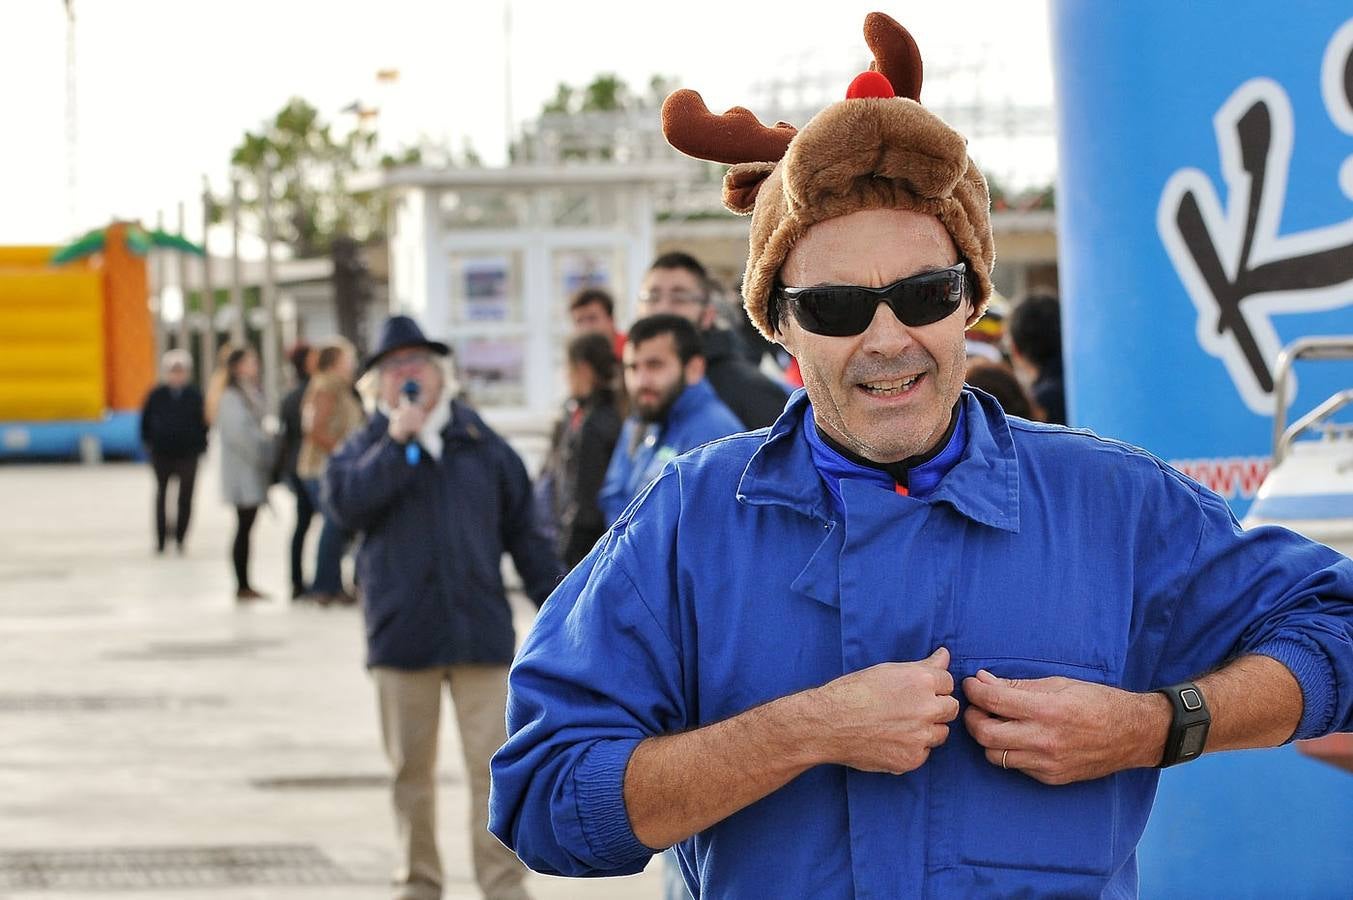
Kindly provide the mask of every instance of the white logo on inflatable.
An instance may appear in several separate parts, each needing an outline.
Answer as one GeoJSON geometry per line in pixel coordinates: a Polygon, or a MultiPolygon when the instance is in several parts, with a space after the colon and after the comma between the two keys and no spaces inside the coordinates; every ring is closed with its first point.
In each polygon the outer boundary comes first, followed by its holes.
{"type": "MultiPolygon", "coordinates": [[[[1279,235],[1294,134],[1292,107],[1284,89],[1269,78],[1256,78],[1242,84],[1220,108],[1213,119],[1227,194],[1224,208],[1208,175],[1196,168],[1178,169],[1165,185],[1157,211],[1157,230],[1178,274],[1198,312],[1197,339],[1206,352],[1222,360],[1246,405],[1257,414],[1272,415],[1274,407],[1272,367],[1282,346],[1271,319],[1276,315],[1329,310],[1353,304],[1353,220],[1292,234],[1279,235]]],[[[1353,136],[1353,23],[1351,19],[1336,32],[1326,50],[1321,71],[1322,97],[1331,120],[1341,130],[1353,136]]],[[[1341,166],[1336,180],[1344,195],[1353,200],[1353,159],[1351,155],[1341,166]]]]}

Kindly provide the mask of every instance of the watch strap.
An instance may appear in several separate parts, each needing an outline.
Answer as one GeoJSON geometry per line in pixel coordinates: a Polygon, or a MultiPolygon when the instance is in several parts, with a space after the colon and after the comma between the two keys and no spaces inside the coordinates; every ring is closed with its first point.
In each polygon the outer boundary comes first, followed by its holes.
{"type": "Polygon", "coordinates": [[[1184,682],[1156,690],[1170,701],[1172,708],[1172,718],[1162,759],[1157,767],[1164,768],[1195,759],[1202,754],[1210,727],[1210,712],[1200,689],[1192,682],[1184,682]]]}

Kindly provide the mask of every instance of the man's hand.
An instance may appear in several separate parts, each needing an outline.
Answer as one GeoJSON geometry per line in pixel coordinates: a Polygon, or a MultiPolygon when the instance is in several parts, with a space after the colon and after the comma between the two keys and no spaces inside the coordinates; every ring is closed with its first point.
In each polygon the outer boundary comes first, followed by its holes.
{"type": "Polygon", "coordinates": [[[421,405],[403,400],[390,413],[388,432],[391,438],[399,443],[406,443],[418,434],[422,428],[427,418],[427,412],[421,405]]]}
{"type": "Polygon", "coordinates": [[[964,714],[965,725],[974,739],[986,749],[986,758],[991,764],[1022,772],[1045,784],[1063,784],[1101,777],[1124,769],[1157,765],[1162,756],[1171,717],[1170,701],[1158,693],[1140,694],[1060,676],[1027,680],[1002,679],[982,669],[975,676],[965,679],[962,686],[970,705],[964,714]]]}
{"type": "Polygon", "coordinates": [[[814,712],[821,717],[823,761],[846,765],[859,770],[902,774],[918,768],[928,759],[931,750],[948,739],[949,723],[957,717],[960,704],[952,695],[955,681],[947,670],[950,660],[949,652],[942,646],[926,659],[914,662],[881,664],[842,676],[812,691],[814,712]]]}

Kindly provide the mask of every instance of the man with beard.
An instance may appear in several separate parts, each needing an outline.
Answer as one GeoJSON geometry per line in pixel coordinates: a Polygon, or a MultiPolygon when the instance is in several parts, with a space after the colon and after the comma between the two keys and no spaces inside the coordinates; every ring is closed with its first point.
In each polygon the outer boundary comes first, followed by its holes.
{"type": "Polygon", "coordinates": [[[643,280],[639,297],[640,315],[673,314],[686,318],[698,329],[705,361],[706,376],[714,392],[742,423],[740,430],[752,430],[772,425],[783,409],[789,393],[786,386],[768,377],[744,357],[743,341],[735,331],[719,324],[711,292],[711,281],[704,266],[690,254],[677,251],[663,254],[653,261],[643,280]]]}
{"type": "Polygon", "coordinates": [[[598,499],[608,522],[613,522],[636,495],[656,477],[671,458],[705,443],[743,430],[740,421],[717,396],[705,377],[705,364],[699,336],[693,324],[677,314],[658,314],[638,321],[631,327],[624,353],[624,379],[631,410],[612,455],[603,487],[598,499]]]}

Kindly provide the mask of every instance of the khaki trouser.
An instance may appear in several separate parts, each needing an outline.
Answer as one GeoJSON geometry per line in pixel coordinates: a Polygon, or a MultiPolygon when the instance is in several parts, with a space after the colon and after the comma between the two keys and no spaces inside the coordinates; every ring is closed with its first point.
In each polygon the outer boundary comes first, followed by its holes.
{"type": "Polygon", "coordinates": [[[448,683],[459,730],[471,795],[470,823],[475,877],[487,900],[530,900],[522,885],[524,870],[517,858],[488,832],[489,759],[505,740],[507,666],[455,665],[415,670],[374,667],[371,671],[376,684],[385,750],[393,769],[393,800],[401,857],[396,877],[396,900],[435,900],[442,895],[442,867],[435,839],[436,763],[443,682],[448,683]]]}

